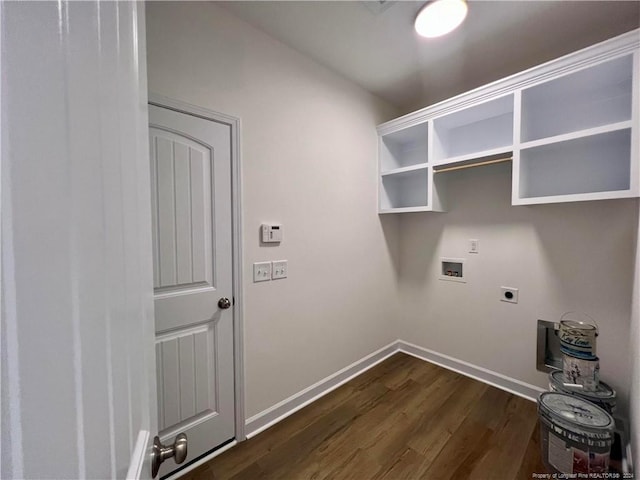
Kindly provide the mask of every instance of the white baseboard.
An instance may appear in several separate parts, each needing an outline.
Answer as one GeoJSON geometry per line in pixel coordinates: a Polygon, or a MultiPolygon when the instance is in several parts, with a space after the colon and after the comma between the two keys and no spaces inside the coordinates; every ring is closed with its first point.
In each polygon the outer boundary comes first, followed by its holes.
{"type": "Polygon", "coordinates": [[[512,378],[504,375],[434,351],[400,340],[398,342],[398,351],[405,353],[448,369],[501,389],[513,394],[535,402],[540,393],[545,391],[545,389],[512,378]]]}
{"type": "Polygon", "coordinates": [[[443,354],[401,340],[397,340],[373,353],[335,373],[294,395],[259,413],[246,420],[246,438],[251,438],[330,392],[396,353],[401,352],[448,369],[516,395],[535,402],[538,396],[544,389],[443,354]]]}
{"type": "Polygon", "coordinates": [[[251,438],[318,399],[334,390],[340,386],[398,352],[398,341],[395,341],[314,384],[298,393],[247,419],[245,429],[247,438],[251,438]]]}

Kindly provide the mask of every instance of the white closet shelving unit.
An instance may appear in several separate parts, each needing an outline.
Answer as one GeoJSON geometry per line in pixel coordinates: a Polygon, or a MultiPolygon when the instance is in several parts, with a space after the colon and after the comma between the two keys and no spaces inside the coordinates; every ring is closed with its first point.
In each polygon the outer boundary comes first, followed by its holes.
{"type": "Polygon", "coordinates": [[[408,128],[395,131],[380,136],[379,146],[381,186],[380,193],[380,212],[406,212],[427,211],[429,203],[429,180],[428,143],[428,125],[426,122],[408,128]]]}
{"type": "Polygon", "coordinates": [[[640,106],[640,68],[639,63],[640,29],[615,38],[383,124],[378,127],[380,141],[379,160],[379,213],[393,213],[427,211],[443,211],[444,186],[434,174],[446,167],[479,164],[486,160],[512,158],[512,204],[519,205],[634,197],[640,196],[639,142],[640,106]]]}
{"type": "Polygon", "coordinates": [[[522,90],[519,175],[514,185],[513,204],[524,204],[575,201],[594,199],[628,197],[631,189],[632,160],[631,149],[632,140],[633,54],[628,54],[522,90]]]}

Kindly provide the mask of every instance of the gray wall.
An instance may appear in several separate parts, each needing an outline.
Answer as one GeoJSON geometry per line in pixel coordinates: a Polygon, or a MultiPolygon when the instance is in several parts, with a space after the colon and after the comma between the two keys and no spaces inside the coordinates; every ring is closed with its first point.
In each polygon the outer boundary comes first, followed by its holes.
{"type": "Polygon", "coordinates": [[[599,322],[600,330],[597,346],[601,367],[601,378],[619,391],[623,408],[629,391],[629,335],[635,241],[638,218],[638,204],[635,199],[514,207],[510,205],[511,169],[509,163],[456,172],[446,173],[448,212],[405,215],[401,221],[401,265],[400,286],[403,304],[400,338],[444,354],[540,387],[547,386],[547,377],[535,370],[535,336],[537,319],[558,321],[564,312],[577,310],[589,314],[599,322]],[[467,284],[438,280],[439,257],[465,257],[467,284]],[[519,287],[519,304],[512,304],[499,301],[499,286],[519,287]],[[479,254],[469,254],[467,242],[470,238],[479,239],[479,254]]]}
{"type": "Polygon", "coordinates": [[[252,27],[211,2],[154,2],[147,5],[149,91],[242,118],[245,312],[246,414],[250,417],[397,339],[393,319],[399,317],[393,256],[397,251],[397,218],[388,217],[381,222],[376,213],[376,124],[395,116],[394,110],[367,92],[252,27]],[[252,284],[252,262],[288,259],[288,279],[252,284]],[[266,221],[281,222],[284,227],[284,241],[277,247],[260,247],[258,240],[259,225],[266,221]]]}

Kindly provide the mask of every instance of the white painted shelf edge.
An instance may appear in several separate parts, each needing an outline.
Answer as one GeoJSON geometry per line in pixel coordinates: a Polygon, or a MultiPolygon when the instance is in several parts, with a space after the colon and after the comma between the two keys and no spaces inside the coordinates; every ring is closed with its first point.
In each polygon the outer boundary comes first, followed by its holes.
{"type": "Polygon", "coordinates": [[[557,195],[537,197],[512,198],[512,205],[516,206],[571,202],[614,199],[631,198],[639,196],[639,192],[629,189],[630,190],[608,191],[589,193],[585,193],[562,195],[557,195]]]}
{"type": "Polygon", "coordinates": [[[382,209],[378,211],[379,214],[396,213],[400,213],[423,212],[430,212],[435,211],[431,207],[425,206],[416,206],[414,207],[405,207],[386,209],[382,209]]]}
{"type": "Polygon", "coordinates": [[[432,166],[441,166],[476,160],[480,161],[482,158],[494,156],[503,154],[508,155],[512,154],[514,146],[512,144],[489,150],[476,152],[455,157],[451,157],[441,160],[434,161],[432,166]]]}
{"type": "Polygon", "coordinates": [[[410,165],[411,166],[397,168],[381,172],[381,176],[386,176],[399,174],[413,171],[422,170],[426,170],[428,167],[428,163],[420,163],[422,164],[410,165]]]}
{"type": "Polygon", "coordinates": [[[618,131],[632,128],[632,121],[630,120],[587,129],[551,137],[546,137],[542,139],[524,142],[520,144],[520,149],[522,150],[550,144],[559,143],[580,138],[582,138],[610,132],[618,131]]]}

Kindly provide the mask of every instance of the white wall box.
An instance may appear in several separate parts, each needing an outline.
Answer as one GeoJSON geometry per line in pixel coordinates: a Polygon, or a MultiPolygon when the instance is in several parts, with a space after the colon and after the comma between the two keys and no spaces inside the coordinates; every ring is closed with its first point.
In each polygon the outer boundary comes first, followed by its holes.
{"type": "Polygon", "coordinates": [[[464,275],[464,267],[465,259],[459,258],[441,258],[441,270],[439,278],[440,280],[451,281],[461,283],[466,283],[464,275]]]}
{"type": "Polygon", "coordinates": [[[640,196],[639,140],[640,108],[640,29],[625,34],[377,126],[380,139],[379,171],[380,177],[379,214],[424,211],[442,211],[442,201],[446,195],[444,182],[434,182],[434,167],[478,164],[488,158],[512,157],[512,205],[518,205],[623,198],[640,196]]]}

